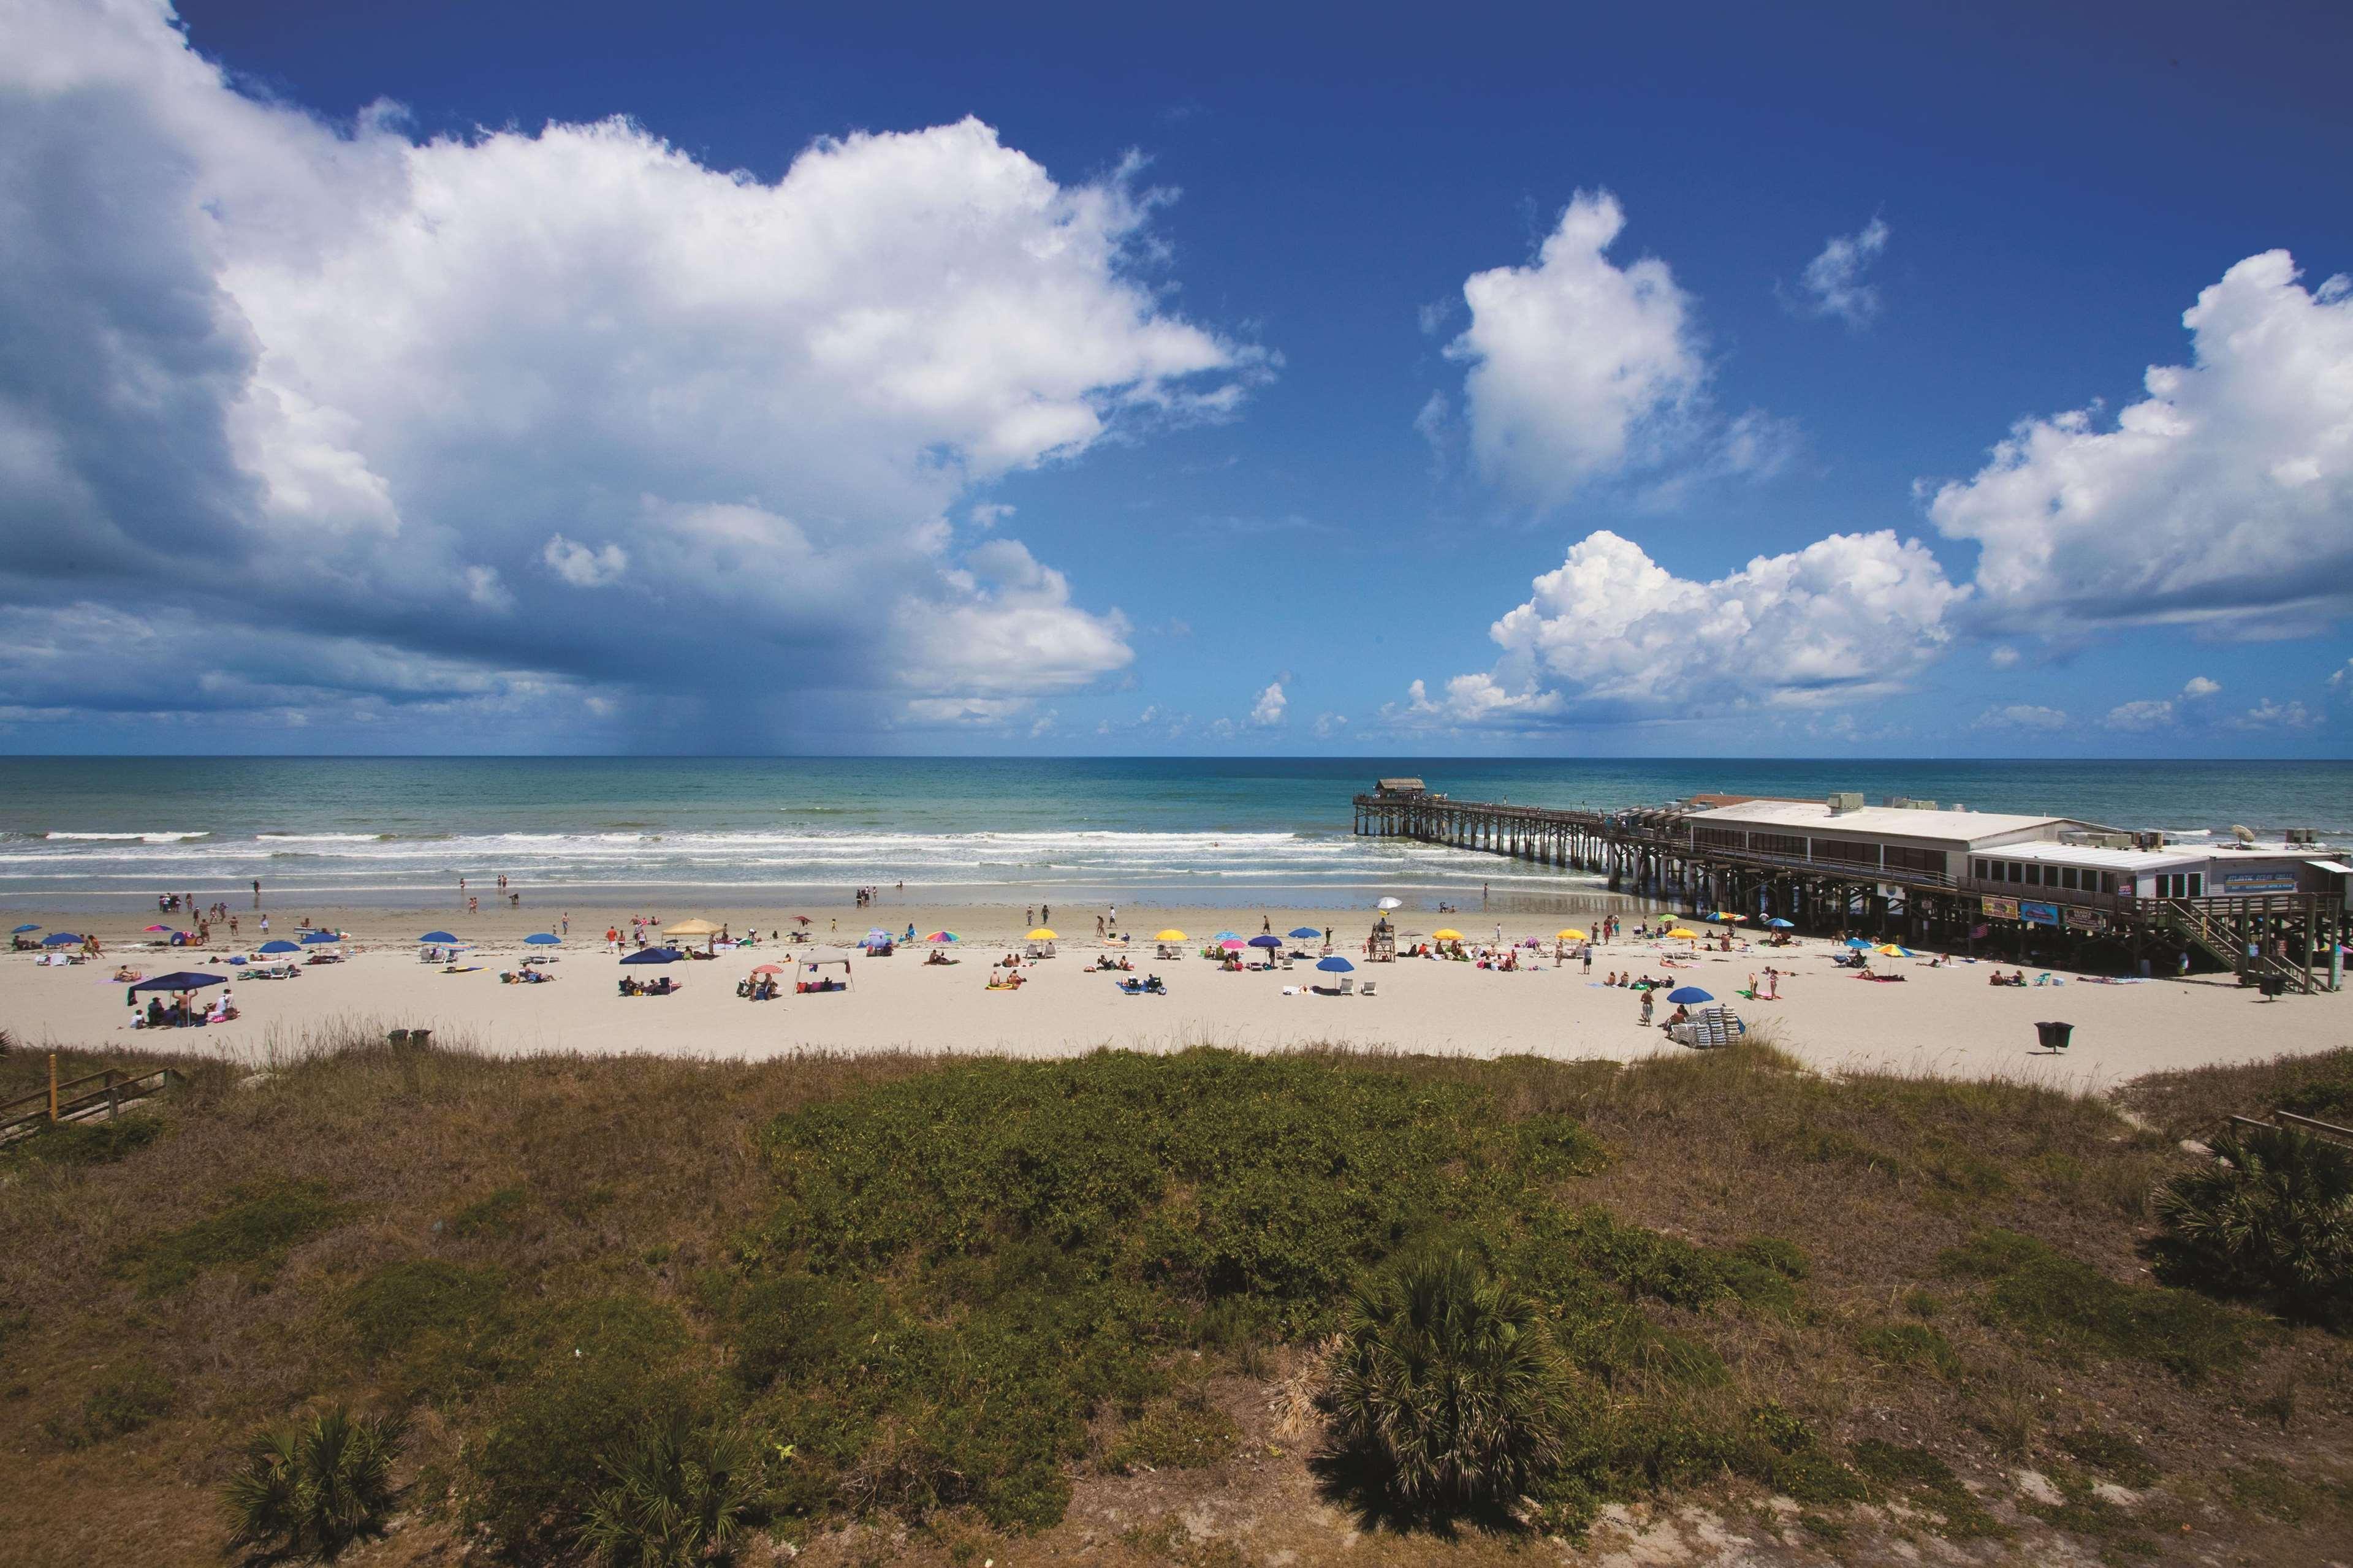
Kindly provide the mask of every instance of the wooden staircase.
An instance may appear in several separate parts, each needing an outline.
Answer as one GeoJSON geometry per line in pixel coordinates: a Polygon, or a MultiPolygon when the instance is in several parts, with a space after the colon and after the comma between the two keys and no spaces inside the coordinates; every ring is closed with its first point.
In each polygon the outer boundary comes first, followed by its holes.
{"type": "Polygon", "coordinates": [[[2156,903],[2154,912],[2160,928],[2195,945],[2221,963],[2241,973],[2242,984],[2261,985],[2267,980],[2276,982],[2280,988],[2310,994],[2319,987],[2305,968],[2278,960],[2259,951],[2252,954],[2239,932],[2214,918],[2210,906],[2198,900],[2170,900],[2156,903]]]}
{"type": "Polygon", "coordinates": [[[111,1121],[124,1110],[155,1094],[182,1079],[176,1068],[158,1067],[135,1071],[111,1068],[62,1082],[53,1080],[47,1089],[0,1103],[0,1144],[11,1142],[50,1125],[104,1117],[111,1121]]]}

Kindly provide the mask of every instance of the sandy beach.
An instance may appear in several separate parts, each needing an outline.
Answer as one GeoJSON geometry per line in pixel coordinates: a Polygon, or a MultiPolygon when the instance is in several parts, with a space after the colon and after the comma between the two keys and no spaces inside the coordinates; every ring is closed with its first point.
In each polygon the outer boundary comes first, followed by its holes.
{"type": "Polygon", "coordinates": [[[562,946],[529,948],[521,939],[560,923],[545,910],[273,910],[272,937],[299,936],[301,917],[348,934],[345,963],[307,967],[297,979],[236,984],[237,1021],[160,1035],[133,1030],[115,967],[228,973],[223,961],[257,942],[252,913],[240,910],[240,945],[204,949],[141,947],[149,916],[17,918],[99,936],[107,958],[71,967],[40,966],[26,953],[0,959],[0,1024],[26,1047],[153,1044],[259,1060],[329,1019],[421,1028],[496,1052],[655,1052],[733,1058],[902,1048],[1058,1056],[1106,1045],[1168,1049],[1201,1042],[1271,1050],[1328,1042],[1431,1053],[1627,1058],[1677,1047],[1639,1024],[1640,996],[1599,984],[1609,970],[1627,970],[1705,989],[1814,1066],[2022,1078],[2095,1088],[2147,1072],[2331,1048],[2353,1040],[2353,1015],[2331,994],[2266,1004],[2225,978],[1990,987],[1991,962],[1932,966],[1929,955],[1873,961],[1904,984],[1863,984],[1832,964],[1838,945],[1814,937],[1791,949],[1692,952],[1690,942],[1625,941],[1597,950],[1592,975],[1551,955],[1560,915],[1399,912],[1402,932],[1455,927],[1472,941],[1542,939],[1534,965],[1511,973],[1436,960],[1362,963],[1366,911],[1121,908],[1120,927],[1143,938],[1171,925],[1193,938],[1177,962],[1156,961],[1148,939],[1131,951],[1138,973],[1158,973],[1169,994],[1130,997],[1096,972],[1095,910],[1057,910],[1059,957],[1024,967],[1030,982],[1014,993],[985,990],[989,965],[1019,942],[1025,910],[899,903],[887,892],[874,908],[807,907],[816,941],[852,942],[871,927],[958,931],[955,966],[926,966],[921,946],[854,962],[850,991],[747,1002],[734,989],[754,966],[788,954],[768,939],[786,921],[773,910],[659,910],[673,922],[696,915],[742,932],[756,924],[764,943],[703,962],[621,968],[600,940],[608,924],[628,932],[628,913],[575,908],[562,946]],[[1312,963],[1270,973],[1225,973],[1198,955],[1202,940],[1221,930],[1251,934],[1326,925],[1375,996],[1315,995],[1312,963]],[[418,962],[414,938],[438,928],[473,943],[457,974],[418,962]],[[502,984],[498,977],[532,953],[553,956],[554,984],[502,984]],[[673,976],[683,989],[665,998],[617,995],[620,976],[673,976]],[[2073,1046],[2063,1056],[2040,1050],[2034,1024],[2052,1018],[2074,1024],[2073,1046]],[[1783,973],[1779,1001],[1749,1001],[1736,994],[1769,963],[1783,973]]]}

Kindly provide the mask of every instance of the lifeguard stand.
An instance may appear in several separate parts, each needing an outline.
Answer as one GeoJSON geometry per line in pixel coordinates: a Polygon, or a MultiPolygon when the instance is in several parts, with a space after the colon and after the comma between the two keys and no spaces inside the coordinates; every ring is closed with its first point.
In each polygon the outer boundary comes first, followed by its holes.
{"type": "Polygon", "coordinates": [[[1384,915],[1377,918],[1372,931],[1367,952],[1368,963],[1393,963],[1396,959],[1396,933],[1391,922],[1384,915]]]}

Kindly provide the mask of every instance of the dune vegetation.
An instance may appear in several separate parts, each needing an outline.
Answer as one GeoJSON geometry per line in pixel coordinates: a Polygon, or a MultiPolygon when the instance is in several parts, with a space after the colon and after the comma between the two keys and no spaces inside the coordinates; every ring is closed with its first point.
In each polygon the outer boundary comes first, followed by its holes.
{"type": "MultiPolygon", "coordinates": [[[[1765,1045],[1631,1064],[1187,1050],[1046,1061],[882,1056],[717,1063],[669,1056],[496,1058],[458,1043],[396,1048],[359,1023],[282,1047],[265,1069],[185,1060],[182,1083],[116,1122],[58,1129],[0,1149],[0,1428],[20,1483],[0,1490],[8,1561],[198,1563],[276,1552],[363,1562],[856,1563],[1486,1561],[1549,1536],[1592,1552],[1633,1533],[1672,1562],[1679,1540],[1732,1531],[1792,1561],[1852,1559],[1874,1541],[1938,1542],[1986,1559],[2042,1560],[2056,1539],[2105,1560],[2321,1562],[2353,1525],[2353,1355],[2334,1309],[2346,1189],[2336,1156],[2291,1142],[2223,1166],[2179,1143],[2286,1100],[2324,1107],[2353,1079],[2353,1053],[2143,1081],[2105,1100],[2014,1084],[1808,1073],[1765,1045]]],[[[21,1048],[0,1059],[0,1092],[36,1087],[47,1059],[21,1048]]]]}

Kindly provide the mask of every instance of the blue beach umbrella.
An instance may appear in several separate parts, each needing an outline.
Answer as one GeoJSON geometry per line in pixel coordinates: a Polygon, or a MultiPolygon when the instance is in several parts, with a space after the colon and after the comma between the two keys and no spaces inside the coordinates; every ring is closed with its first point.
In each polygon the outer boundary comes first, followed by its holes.
{"type": "Polygon", "coordinates": [[[1351,961],[1335,954],[1323,958],[1317,963],[1316,967],[1319,971],[1334,973],[1343,973],[1351,971],[1356,967],[1351,961]]]}
{"type": "Polygon", "coordinates": [[[308,933],[301,940],[303,945],[321,945],[335,943],[342,940],[339,933],[331,931],[318,930],[308,933]]]}
{"type": "Polygon", "coordinates": [[[292,942],[280,939],[263,944],[257,950],[263,953],[288,953],[301,951],[299,945],[292,942]]]}
{"type": "Polygon", "coordinates": [[[1786,919],[1776,917],[1767,922],[1767,926],[1774,929],[1793,929],[1793,922],[1786,919]]]}
{"type": "Polygon", "coordinates": [[[553,933],[542,932],[529,935],[523,939],[526,944],[543,946],[560,944],[561,938],[553,933]]]}
{"type": "Polygon", "coordinates": [[[1852,949],[1868,949],[1875,945],[1868,940],[1858,937],[1850,937],[1846,942],[1845,945],[1852,949]]]}
{"type": "Polygon", "coordinates": [[[178,992],[194,990],[225,983],[224,977],[195,972],[180,972],[134,983],[129,988],[130,992],[178,992]]]}
{"type": "Polygon", "coordinates": [[[1315,928],[1302,927],[1293,929],[1287,934],[1293,939],[1305,940],[1322,937],[1323,932],[1315,928]]]}
{"type": "Polygon", "coordinates": [[[1249,939],[1249,946],[1264,949],[1280,949],[1282,940],[1267,933],[1249,939]]]}
{"type": "Polygon", "coordinates": [[[627,954],[619,962],[624,964],[659,964],[680,961],[685,956],[679,950],[666,947],[650,947],[627,954]]]}
{"type": "Polygon", "coordinates": [[[15,927],[12,934],[21,934],[43,929],[38,923],[26,923],[15,927]]]}
{"type": "Polygon", "coordinates": [[[1671,992],[1666,999],[1672,1004],[1687,1005],[1712,1002],[1714,998],[1711,994],[1696,986],[1682,986],[1671,992]]]}
{"type": "Polygon", "coordinates": [[[435,931],[420,936],[417,941],[419,944],[455,944],[460,940],[453,934],[443,931],[435,931]]]}
{"type": "Polygon", "coordinates": [[[43,940],[42,945],[46,947],[55,947],[71,944],[78,945],[84,940],[80,935],[69,932],[61,931],[53,933],[43,940]]]}
{"type": "Polygon", "coordinates": [[[1219,942],[1232,940],[1239,940],[1238,933],[1229,931],[1221,931],[1214,934],[1211,940],[1219,942]]]}

